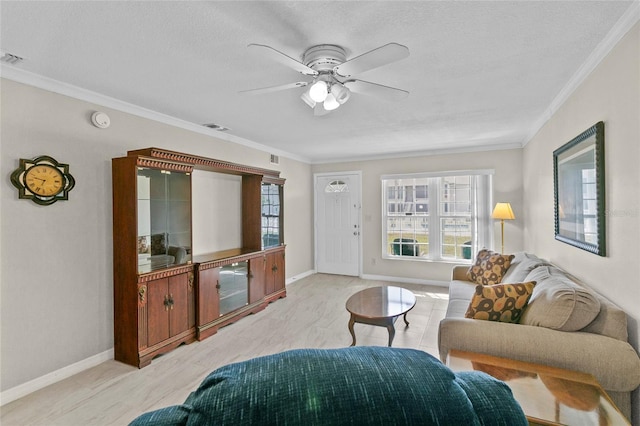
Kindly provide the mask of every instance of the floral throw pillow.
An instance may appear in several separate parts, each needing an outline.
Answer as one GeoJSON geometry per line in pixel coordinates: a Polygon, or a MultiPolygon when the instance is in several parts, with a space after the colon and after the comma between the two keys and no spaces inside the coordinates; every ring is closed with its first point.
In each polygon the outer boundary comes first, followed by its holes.
{"type": "Polygon", "coordinates": [[[487,285],[491,285],[500,283],[504,275],[509,268],[514,257],[514,255],[504,255],[487,249],[483,249],[478,252],[475,263],[471,266],[467,272],[467,278],[468,280],[477,284],[487,285]]]}
{"type": "Polygon", "coordinates": [[[483,285],[477,285],[473,296],[465,315],[466,318],[482,320],[515,323],[519,322],[523,312],[527,305],[533,291],[535,285],[535,281],[512,284],[501,284],[485,286],[483,285]]]}

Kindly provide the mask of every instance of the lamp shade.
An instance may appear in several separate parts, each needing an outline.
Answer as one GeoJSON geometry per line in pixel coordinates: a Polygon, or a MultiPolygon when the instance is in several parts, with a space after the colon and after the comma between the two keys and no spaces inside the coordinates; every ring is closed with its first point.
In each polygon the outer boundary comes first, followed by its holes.
{"type": "Polygon", "coordinates": [[[316,100],[315,102],[311,97],[309,93],[309,90],[306,90],[302,93],[301,98],[309,107],[314,108],[316,104],[316,100]]]}
{"type": "Polygon", "coordinates": [[[497,219],[507,220],[511,220],[515,219],[513,211],[509,203],[496,203],[495,207],[492,214],[492,218],[497,219]]]}
{"type": "Polygon", "coordinates": [[[336,101],[340,104],[344,104],[349,98],[351,93],[349,89],[342,84],[338,82],[334,82],[331,86],[330,93],[334,95],[336,101]]]}
{"type": "Polygon", "coordinates": [[[310,87],[309,94],[312,100],[316,102],[322,102],[326,99],[328,92],[328,86],[326,82],[322,80],[318,80],[310,87]]]}
{"type": "Polygon", "coordinates": [[[329,93],[323,103],[324,109],[328,111],[331,111],[337,109],[340,105],[332,93],[329,93]]]}

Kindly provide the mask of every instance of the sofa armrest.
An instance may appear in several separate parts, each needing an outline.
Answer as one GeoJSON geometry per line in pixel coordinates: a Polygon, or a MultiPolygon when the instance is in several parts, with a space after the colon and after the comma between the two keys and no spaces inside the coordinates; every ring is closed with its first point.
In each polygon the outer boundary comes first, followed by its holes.
{"type": "Polygon", "coordinates": [[[469,269],[469,267],[464,265],[457,265],[453,267],[452,272],[452,280],[467,281],[468,281],[466,274],[469,269]]]}
{"type": "Polygon", "coordinates": [[[565,332],[534,326],[460,318],[446,318],[440,322],[438,340],[440,358],[444,363],[450,350],[454,349],[485,354],[583,372],[593,375],[605,390],[627,392],[632,391],[640,385],[640,357],[629,343],[605,336],[582,332],[565,332]]]}

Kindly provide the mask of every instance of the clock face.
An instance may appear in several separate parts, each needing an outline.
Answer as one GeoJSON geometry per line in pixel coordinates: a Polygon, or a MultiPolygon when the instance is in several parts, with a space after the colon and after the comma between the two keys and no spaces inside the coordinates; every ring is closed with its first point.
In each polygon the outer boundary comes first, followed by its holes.
{"type": "Polygon", "coordinates": [[[75,180],[69,172],[69,165],[60,163],[50,156],[42,155],[31,160],[27,159],[20,159],[20,167],[14,170],[10,177],[12,183],[18,190],[18,197],[21,199],[30,199],[37,204],[42,205],[50,205],[60,200],[68,200],[68,193],[75,187],[75,180]]]}
{"type": "Polygon", "coordinates": [[[48,197],[56,195],[62,191],[64,186],[64,178],[60,170],[52,166],[40,164],[42,165],[36,165],[28,169],[24,177],[26,188],[33,193],[40,196],[44,196],[48,197]]]}

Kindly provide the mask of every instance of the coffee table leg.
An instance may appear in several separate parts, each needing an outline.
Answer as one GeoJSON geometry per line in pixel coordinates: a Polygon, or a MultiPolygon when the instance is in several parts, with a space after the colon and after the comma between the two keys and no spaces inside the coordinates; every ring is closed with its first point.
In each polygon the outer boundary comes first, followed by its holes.
{"type": "Polygon", "coordinates": [[[386,328],[387,328],[389,334],[389,338],[388,345],[390,347],[392,346],[392,342],[394,338],[395,334],[395,329],[392,321],[390,324],[388,324],[386,328]]]}
{"type": "Polygon", "coordinates": [[[407,327],[408,325],[409,327],[409,321],[408,323],[406,316],[407,318],[407,313],[405,313],[403,317],[405,323],[407,327]]]}
{"type": "Polygon", "coordinates": [[[355,318],[353,314],[352,313],[348,324],[348,326],[349,330],[352,337],[352,342],[350,346],[355,346],[356,342],[356,339],[354,331],[355,318]]]}

